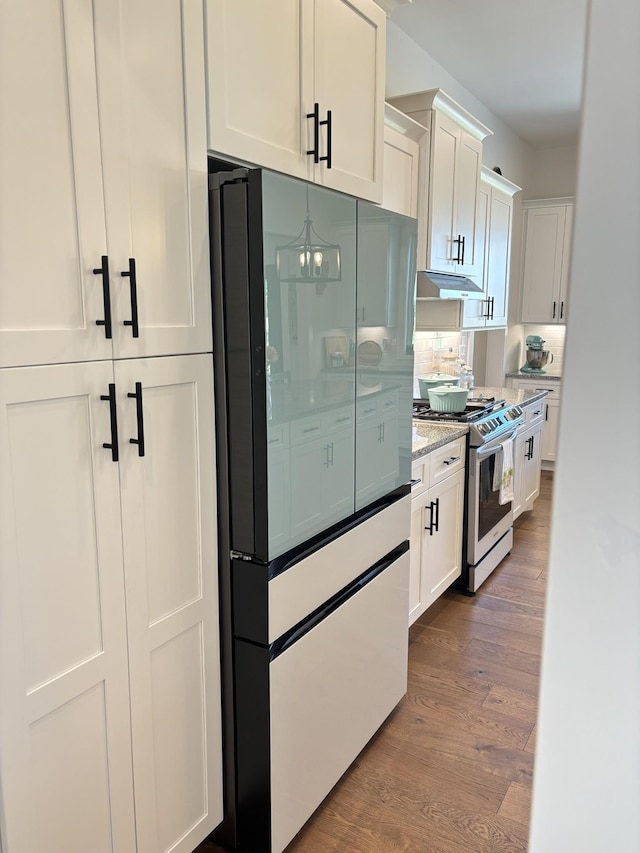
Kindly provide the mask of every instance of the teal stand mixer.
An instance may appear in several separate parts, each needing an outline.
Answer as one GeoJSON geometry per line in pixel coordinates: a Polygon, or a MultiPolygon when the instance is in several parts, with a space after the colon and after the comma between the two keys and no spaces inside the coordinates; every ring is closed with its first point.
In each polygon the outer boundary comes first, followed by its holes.
{"type": "Polygon", "coordinates": [[[528,335],[525,340],[527,346],[526,355],[526,362],[520,369],[521,372],[536,374],[545,374],[544,368],[547,364],[553,362],[553,353],[543,348],[545,341],[541,336],[535,335],[528,335]]]}

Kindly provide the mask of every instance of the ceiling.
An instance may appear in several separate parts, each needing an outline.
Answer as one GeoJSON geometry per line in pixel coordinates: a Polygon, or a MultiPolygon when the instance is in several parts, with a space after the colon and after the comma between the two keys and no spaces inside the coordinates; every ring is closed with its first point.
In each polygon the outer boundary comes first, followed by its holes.
{"type": "Polygon", "coordinates": [[[437,0],[412,0],[411,5],[401,5],[393,13],[391,21],[396,24],[524,140],[536,149],[576,144],[578,137],[585,33],[588,0],[437,0]]]}

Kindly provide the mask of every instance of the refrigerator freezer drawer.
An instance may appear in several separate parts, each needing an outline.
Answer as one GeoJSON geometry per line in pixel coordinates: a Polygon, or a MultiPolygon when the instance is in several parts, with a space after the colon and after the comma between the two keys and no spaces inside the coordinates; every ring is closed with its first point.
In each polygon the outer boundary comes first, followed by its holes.
{"type": "Polygon", "coordinates": [[[270,664],[271,792],[272,852],[282,851],[332,788],[406,692],[408,634],[407,629],[409,554],[405,553],[396,561],[270,664]]]}
{"type": "Polygon", "coordinates": [[[268,587],[269,643],[273,642],[359,576],[410,536],[410,495],[407,495],[374,515],[271,580],[268,587]]]}

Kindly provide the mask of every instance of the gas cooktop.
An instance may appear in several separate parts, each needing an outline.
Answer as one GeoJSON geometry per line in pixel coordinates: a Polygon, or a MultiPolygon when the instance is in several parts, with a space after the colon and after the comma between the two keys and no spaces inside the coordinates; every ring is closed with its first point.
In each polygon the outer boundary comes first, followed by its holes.
{"type": "Polygon", "coordinates": [[[457,413],[446,413],[434,411],[430,406],[428,400],[420,399],[414,399],[413,406],[413,418],[418,420],[435,422],[462,423],[468,424],[470,428],[470,446],[478,447],[512,430],[514,426],[522,422],[522,409],[516,405],[508,405],[504,399],[480,397],[476,398],[469,397],[464,411],[457,413]]]}

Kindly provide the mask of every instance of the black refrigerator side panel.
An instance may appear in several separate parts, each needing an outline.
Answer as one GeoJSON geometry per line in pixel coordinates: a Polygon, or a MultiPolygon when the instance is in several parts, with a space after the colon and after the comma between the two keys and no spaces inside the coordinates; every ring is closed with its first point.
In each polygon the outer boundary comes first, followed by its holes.
{"type": "Polygon", "coordinates": [[[230,543],[233,550],[252,555],[263,562],[268,558],[267,497],[266,386],[264,290],[262,252],[262,227],[260,173],[249,172],[247,181],[223,183],[220,189],[220,219],[222,260],[221,281],[213,284],[222,288],[225,353],[225,372],[228,455],[230,543]]]}

